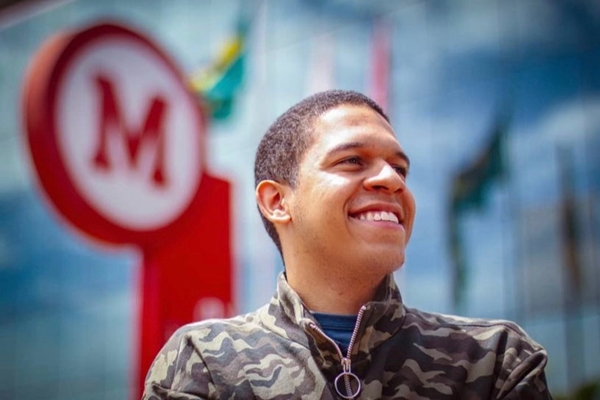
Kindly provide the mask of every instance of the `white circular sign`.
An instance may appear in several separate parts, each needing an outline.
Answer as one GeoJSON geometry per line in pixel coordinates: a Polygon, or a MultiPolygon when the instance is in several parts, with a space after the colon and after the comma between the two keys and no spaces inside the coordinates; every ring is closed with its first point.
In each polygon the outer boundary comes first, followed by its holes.
{"type": "Polygon", "coordinates": [[[175,219],[187,208],[197,191],[202,171],[201,144],[203,126],[199,115],[198,106],[188,92],[181,78],[160,54],[134,37],[113,35],[92,40],[71,59],[60,83],[55,104],[58,147],[67,170],[78,191],[96,211],[117,225],[134,230],[151,230],[161,228],[175,219]]]}

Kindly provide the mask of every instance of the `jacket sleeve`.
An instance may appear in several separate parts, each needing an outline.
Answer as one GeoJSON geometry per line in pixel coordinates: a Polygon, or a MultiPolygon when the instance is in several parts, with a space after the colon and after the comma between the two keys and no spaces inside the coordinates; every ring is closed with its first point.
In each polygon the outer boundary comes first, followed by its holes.
{"type": "Polygon", "coordinates": [[[545,367],[547,363],[547,353],[541,346],[532,340],[523,332],[521,333],[525,336],[520,337],[519,343],[514,347],[509,347],[506,351],[504,357],[503,369],[505,373],[502,374],[497,386],[499,389],[496,399],[511,400],[515,400],[519,399],[528,400],[541,400],[552,399],[547,385],[545,373],[545,367]]]}
{"type": "Polygon", "coordinates": [[[210,373],[201,357],[200,353],[194,344],[190,333],[180,330],[173,335],[158,354],[147,373],[142,400],[194,400],[218,398],[210,373]]]}

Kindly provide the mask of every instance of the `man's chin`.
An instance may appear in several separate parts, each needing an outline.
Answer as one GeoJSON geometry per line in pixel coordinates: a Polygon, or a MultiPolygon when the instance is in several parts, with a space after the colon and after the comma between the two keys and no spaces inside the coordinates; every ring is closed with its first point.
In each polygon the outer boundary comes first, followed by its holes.
{"type": "Polygon", "coordinates": [[[369,271],[382,275],[387,275],[399,270],[403,265],[405,260],[405,256],[404,252],[400,253],[397,251],[386,254],[386,252],[372,252],[369,256],[365,258],[364,263],[369,271]]]}

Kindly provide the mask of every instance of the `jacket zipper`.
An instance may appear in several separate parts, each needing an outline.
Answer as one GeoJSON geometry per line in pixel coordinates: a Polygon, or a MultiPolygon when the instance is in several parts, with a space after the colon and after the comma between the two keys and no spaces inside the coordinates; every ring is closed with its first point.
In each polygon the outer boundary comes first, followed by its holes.
{"type": "Polygon", "coordinates": [[[357,337],[358,331],[363,315],[367,309],[366,306],[362,306],[358,313],[356,322],[349,344],[347,354],[345,357],[340,348],[336,342],[325,334],[321,328],[312,322],[310,324],[311,328],[316,331],[327,340],[334,345],[340,357],[343,371],[337,376],[334,382],[334,386],[338,394],[345,399],[354,399],[360,392],[362,388],[360,380],[351,370],[351,355],[353,347],[357,337]],[[346,392],[344,395],[338,386],[338,382],[342,377],[346,392]],[[351,386],[351,378],[357,381],[357,389],[353,390],[351,386]]]}

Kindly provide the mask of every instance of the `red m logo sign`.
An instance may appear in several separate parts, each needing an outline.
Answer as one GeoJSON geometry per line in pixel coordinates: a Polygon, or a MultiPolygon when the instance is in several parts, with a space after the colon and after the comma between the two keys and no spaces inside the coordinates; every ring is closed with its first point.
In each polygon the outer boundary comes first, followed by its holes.
{"type": "Polygon", "coordinates": [[[164,128],[163,123],[167,108],[165,100],[158,96],[152,97],[143,123],[133,129],[125,123],[120,106],[115,95],[113,82],[104,76],[98,75],[95,79],[96,85],[100,99],[101,111],[98,129],[98,145],[93,160],[94,165],[98,168],[108,170],[112,168],[108,153],[107,145],[108,135],[112,133],[120,136],[125,147],[128,163],[131,168],[135,168],[138,164],[142,143],[148,143],[145,147],[154,149],[155,156],[152,171],[152,180],[159,186],[166,186],[164,151],[164,128]]]}

